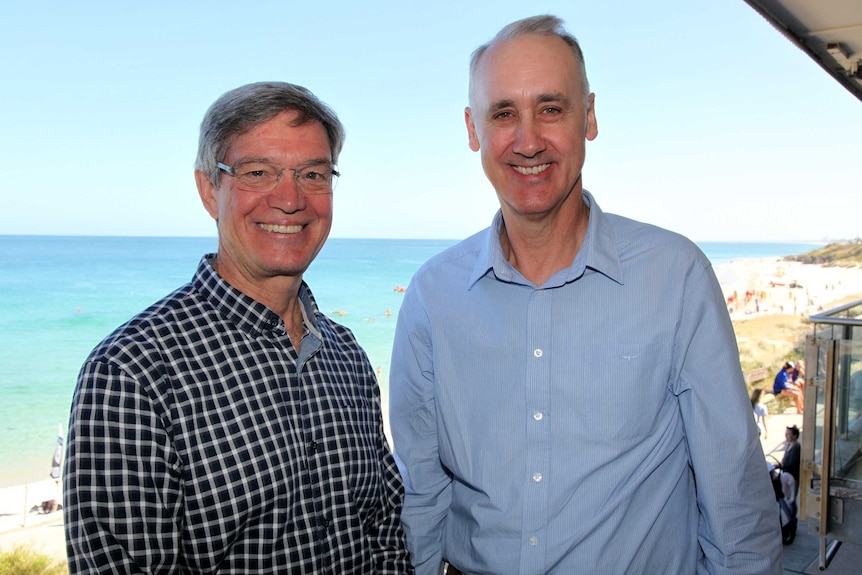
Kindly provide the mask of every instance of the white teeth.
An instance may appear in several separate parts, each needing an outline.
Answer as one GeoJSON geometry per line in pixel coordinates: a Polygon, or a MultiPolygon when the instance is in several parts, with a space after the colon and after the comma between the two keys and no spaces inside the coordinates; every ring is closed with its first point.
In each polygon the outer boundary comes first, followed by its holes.
{"type": "Polygon", "coordinates": [[[262,224],[258,224],[258,227],[268,232],[287,234],[299,233],[302,230],[303,226],[299,225],[284,225],[262,224]]]}
{"type": "Polygon", "coordinates": [[[524,175],[535,175],[540,173],[547,169],[551,164],[543,164],[533,167],[529,167],[513,166],[516,171],[524,175]]]}

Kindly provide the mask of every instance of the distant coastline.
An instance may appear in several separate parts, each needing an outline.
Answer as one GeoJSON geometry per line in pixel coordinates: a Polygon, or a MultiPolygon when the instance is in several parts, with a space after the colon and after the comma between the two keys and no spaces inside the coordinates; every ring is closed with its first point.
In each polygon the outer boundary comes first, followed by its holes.
{"type": "MultiPolygon", "coordinates": [[[[125,239],[156,239],[179,240],[217,240],[217,234],[205,235],[132,235],[97,234],[10,234],[0,233],[0,238],[72,238],[95,239],[120,238],[125,239]]],[[[720,244],[743,245],[759,244],[764,245],[798,245],[821,246],[832,244],[840,244],[857,241],[857,238],[805,239],[804,238],[775,240],[765,239],[737,240],[696,240],[691,238],[697,245],[716,245],[720,244]]],[[[342,240],[383,241],[387,242],[392,241],[398,242],[403,241],[419,241],[444,242],[453,244],[465,238],[446,238],[424,237],[397,238],[393,237],[365,237],[330,235],[328,239],[342,240]]]]}

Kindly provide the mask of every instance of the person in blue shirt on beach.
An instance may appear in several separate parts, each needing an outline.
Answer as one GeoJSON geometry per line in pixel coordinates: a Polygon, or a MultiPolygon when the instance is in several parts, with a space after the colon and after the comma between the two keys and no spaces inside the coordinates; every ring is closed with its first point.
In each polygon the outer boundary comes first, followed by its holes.
{"type": "Polygon", "coordinates": [[[790,397],[793,401],[798,413],[802,415],[804,406],[802,389],[794,382],[791,375],[795,367],[793,362],[787,361],[783,366],[781,370],[776,374],[773,385],[773,393],[777,396],[785,396],[790,397]]]}
{"type": "Polygon", "coordinates": [[[478,152],[501,205],[489,227],[426,262],[411,281],[399,314],[390,375],[390,416],[396,456],[407,489],[402,518],[416,573],[611,574],[781,573],[781,540],[775,501],[741,371],[733,329],[711,263],[693,243],[680,235],[603,211],[581,182],[586,142],[598,136],[594,93],[590,93],[580,47],[557,17],[539,16],[512,23],[472,54],[468,107],[465,112],[470,149],[478,152]]]}

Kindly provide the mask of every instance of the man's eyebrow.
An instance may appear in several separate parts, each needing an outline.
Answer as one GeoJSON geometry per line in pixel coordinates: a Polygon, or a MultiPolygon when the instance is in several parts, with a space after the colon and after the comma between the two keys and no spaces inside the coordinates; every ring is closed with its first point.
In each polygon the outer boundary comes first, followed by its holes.
{"type": "Polygon", "coordinates": [[[247,157],[242,157],[234,161],[234,165],[240,165],[250,163],[268,163],[273,164],[275,163],[271,158],[263,156],[251,156],[247,157]]]}
{"type": "Polygon", "coordinates": [[[503,99],[505,100],[500,100],[490,105],[488,110],[488,114],[491,115],[503,109],[507,108],[511,108],[515,107],[514,101],[509,99],[503,99]]]}
{"type": "MultiPolygon", "coordinates": [[[[235,161],[234,164],[239,165],[251,163],[264,163],[278,166],[280,164],[272,158],[267,156],[253,156],[251,157],[247,157],[241,158],[235,161]]],[[[333,163],[329,158],[323,157],[315,157],[302,161],[299,165],[303,166],[312,165],[332,165],[333,163]]]]}
{"type": "Polygon", "coordinates": [[[326,165],[328,166],[334,163],[328,158],[321,157],[319,158],[312,158],[304,162],[304,165],[326,165]]]}
{"type": "Polygon", "coordinates": [[[564,95],[560,93],[541,93],[536,98],[536,103],[540,104],[544,103],[553,102],[558,102],[565,107],[570,107],[570,99],[564,95]]]}
{"type": "MultiPolygon", "coordinates": [[[[560,104],[564,108],[571,108],[571,101],[568,97],[561,93],[541,93],[535,97],[535,104],[542,104],[555,102],[560,104]]],[[[508,108],[516,108],[515,102],[510,99],[502,99],[490,105],[488,111],[488,116],[492,115],[501,110],[508,108]]]]}

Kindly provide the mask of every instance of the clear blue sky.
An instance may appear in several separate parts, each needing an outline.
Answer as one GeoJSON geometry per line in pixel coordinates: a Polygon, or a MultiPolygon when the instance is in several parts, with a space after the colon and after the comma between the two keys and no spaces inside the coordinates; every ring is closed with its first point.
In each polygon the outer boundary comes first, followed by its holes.
{"type": "Polygon", "coordinates": [[[87,1],[79,3],[35,1],[0,4],[0,234],[214,236],[215,228],[198,200],[192,173],[199,123],[207,107],[222,93],[246,82],[281,79],[307,86],[337,111],[349,133],[339,166],[343,174],[336,192],[333,237],[461,238],[487,226],[498,204],[475,154],[469,150],[463,121],[469,53],[509,21],[540,13],[556,13],[581,42],[596,103],[599,137],[588,145],[584,182],[603,208],[678,231],[698,241],[765,241],[845,239],[862,236],[862,182],[858,168],[862,149],[862,105],[742,1],[706,2],[675,0],[605,2],[583,1],[440,0],[424,3],[399,1],[145,2],[87,1]]]}

